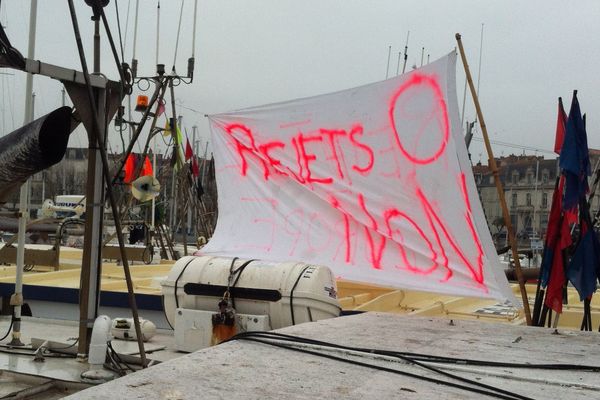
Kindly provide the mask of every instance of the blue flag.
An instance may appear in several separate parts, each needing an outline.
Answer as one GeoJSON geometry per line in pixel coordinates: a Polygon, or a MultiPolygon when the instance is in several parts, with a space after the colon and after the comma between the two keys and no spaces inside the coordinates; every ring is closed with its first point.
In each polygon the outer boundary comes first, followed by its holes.
{"type": "Polygon", "coordinates": [[[567,279],[571,282],[578,292],[581,301],[591,296],[596,290],[597,269],[600,261],[600,245],[593,229],[587,228],[576,248],[575,252],[570,261],[567,271],[567,279]]]}
{"type": "Polygon", "coordinates": [[[587,135],[584,121],[582,117],[576,91],[574,91],[573,98],[567,121],[564,140],[560,155],[560,160],[559,165],[566,179],[566,184],[563,205],[563,210],[568,210],[574,208],[581,197],[586,195],[588,191],[587,177],[591,172],[587,142],[587,135]]]}

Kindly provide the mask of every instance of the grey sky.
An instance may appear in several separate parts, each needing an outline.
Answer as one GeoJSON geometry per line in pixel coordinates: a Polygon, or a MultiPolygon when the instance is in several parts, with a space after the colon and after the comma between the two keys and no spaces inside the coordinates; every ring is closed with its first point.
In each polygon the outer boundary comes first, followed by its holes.
{"type": "MultiPolygon", "coordinates": [[[[563,95],[568,112],[572,89],[578,89],[582,111],[588,113],[588,131],[590,147],[600,148],[600,121],[595,110],[600,110],[600,80],[597,76],[600,64],[599,28],[600,2],[592,0],[564,1],[468,1],[266,0],[262,1],[200,0],[198,4],[198,26],[196,46],[196,78],[193,84],[178,86],[176,100],[188,109],[180,108],[188,133],[196,123],[203,138],[208,137],[208,123],[202,115],[334,91],[385,79],[388,46],[392,45],[390,72],[395,74],[398,52],[403,51],[406,34],[410,30],[408,65],[420,64],[422,46],[432,60],[444,55],[456,46],[454,34],[461,31],[473,73],[477,75],[481,24],[485,23],[481,85],[481,103],[492,140],[547,150],[553,148],[557,97],[563,95]]],[[[66,1],[59,0],[39,0],[36,59],[80,69],[66,1]]],[[[156,0],[141,0],[137,56],[142,74],[151,74],[155,64],[156,0]]],[[[22,123],[24,77],[18,73],[14,76],[0,76],[0,88],[4,91],[0,102],[0,134],[22,123]]],[[[29,0],[1,0],[0,19],[15,46],[26,54],[29,0]]],[[[171,67],[181,0],[161,0],[161,61],[171,67]]],[[[34,83],[37,116],[60,105],[60,85],[37,76],[34,83]]],[[[193,0],[186,0],[177,67],[183,74],[191,49],[193,0]]],[[[125,59],[130,62],[132,52],[134,0],[118,0],[123,31],[130,6],[125,59]]],[[[82,0],[76,0],[79,18],[90,64],[92,28],[89,9],[82,0]]],[[[104,44],[102,69],[113,79],[117,76],[110,54],[104,44]]],[[[486,158],[482,142],[474,141],[471,150],[473,161],[486,158]]],[[[495,155],[520,154],[523,150],[494,145],[495,155]]],[[[461,105],[464,75],[460,62],[457,67],[458,96],[461,105]]],[[[106,9],[116,38],[115,0],[106,9]]],[[[70,146],[86,146],[85,136],[80,132],[72,137],[70,146]]],[[[113,149],[121,150],[120,139],[113,133],[111,139],[113,149]]],[[[472,102],[468,97],[466,117],[474,118],[472,102]]]]}

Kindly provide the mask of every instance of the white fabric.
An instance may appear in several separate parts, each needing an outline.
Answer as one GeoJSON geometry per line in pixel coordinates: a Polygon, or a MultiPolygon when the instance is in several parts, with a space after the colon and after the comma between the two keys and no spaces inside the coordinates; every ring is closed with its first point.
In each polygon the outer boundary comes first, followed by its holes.
{"type": "Polygon", "coordinates": [[[219,216],[215,234],[201,253],[278,261],[294,260],[329,266],[337,276],[348,280],[457,295],[515,301],[493,246],[478,197],[459,123],[455,87],[456,54],[452,53],[420,69],[391,79],[340,92],[210,116],[217,177],[219,216]]]}

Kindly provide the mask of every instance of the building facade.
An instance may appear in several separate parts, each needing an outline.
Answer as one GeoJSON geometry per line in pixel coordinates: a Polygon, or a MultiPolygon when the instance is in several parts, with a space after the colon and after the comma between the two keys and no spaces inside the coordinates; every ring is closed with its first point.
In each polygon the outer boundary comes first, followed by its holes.
{"type": "MultiPolygon", "coordinates": [[[[542,156],[512,156],[497,158],[498,175],[504,189],[504,193],[512,224],[516,234],[522,238],[536,236],[543,238],[546,231],[554,191],[559,173],[558,159],[546,159],[542,156]]],[[[502,212],[493,175],[488,165],[477,164],[473,166],[473,172],[482,205],[490,231],[493,235],[502,231],[504,226],[502,212]]],[[[592,167],[596,166],[600,154],[600,150],[590,150],[590,159],[592,167]]],[[[599,196],[595,196],[591,206],[591,212],[595,213],[600,207],[599,196]]],[[[593,175],[589,180],[592,187],[593,175]]]]}

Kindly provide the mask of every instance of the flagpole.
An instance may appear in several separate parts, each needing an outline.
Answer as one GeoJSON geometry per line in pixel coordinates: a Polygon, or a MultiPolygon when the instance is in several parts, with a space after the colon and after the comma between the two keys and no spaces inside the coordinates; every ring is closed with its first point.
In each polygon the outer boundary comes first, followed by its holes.
{"type": "Polygon", "coordinates": [[[479,101],[469,68],[461,39],[461,35],[458,32],[455,36],[459,47],[461,57],[468,83],[474,103],[489,159],[489,165],[492,171],[498,194],[508,235],[511,245],[515,268],[516,275],[518,280],[523,302],[523,306],[526,319],[528,326],[532,323],[528,299],[525,284],[518,254],[518,250],[506,202],[504,191],[500,179],[496,162],[494,157],[479,101]]]}

